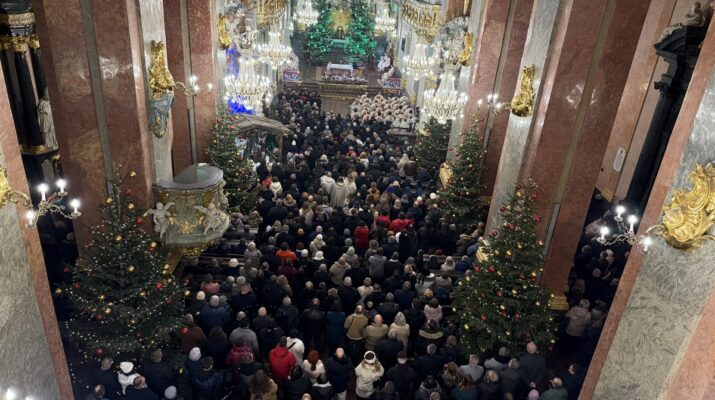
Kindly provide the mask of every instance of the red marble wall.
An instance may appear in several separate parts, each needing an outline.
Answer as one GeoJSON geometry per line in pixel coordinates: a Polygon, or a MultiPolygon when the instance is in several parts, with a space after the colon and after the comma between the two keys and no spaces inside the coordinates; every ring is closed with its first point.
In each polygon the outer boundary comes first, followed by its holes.
{"type": "MultiPolygon", "coordinates": [[[[647,205],[641,220],[640,226],[645,228],[654,225],[660,217],[662,206],[671,188],[671,182],[691,133],[694,121],[704,95],[707,84],[715,67],[715,22],[711,21],[708,33],[702,45],[701,53],[691,79],[689,87],[671,136],[647,205]]],[[[712,330],[715,326],[715,296],[711,293],[695,333],[681,357],[680,367],[669,382],[662,398],[667,399],[712,399],[712,392],[708,393],[708,388],[715,385],[715,342],[712,337],[712,330]]],[[[611,307],[579,399],[590,400],[600,376],[609,351],[643,262],[642,252],[634,251],[630,256],[619,283],[618,289],[611,307]]]]}
{"type": "MultiPolygon", "coordinates": [[[[166,30],[166,43],[168,67],[175,79],[182,82],[186,80],[187,72],[186,66],[184,61],[185,53],[184,49],[183,28],[181,12],[181,1],[175,0],[164,0],[164,14],[166,30]]],[[[192,164],[191,142],[188,103],[186,96],[176,93],[172,114],[173,138],[172,153],[174,172],[179,173],[185,168],[192,164]]]]}
{"type": "MultiPolygon", "coordinates": [[[[70,376],[55,314],[42,251],[37,229],[20,228],[20,232],[27,255],[35,298],[39,309],[41,320],[59,391],[62,399],[73,399],[70,376]]],[[[6,85],[0,85],[0,145],[7,167],[7,179],[12,188],[29,195],[28,186],[19,149],[19,145],[10,107],[6,85]]],[[[18,218],[22,224],[25,211],[24,207],[17,206],[18,218]]],[[[0,80],[3,80],[3,74],[0,70],[0,80]]],[[[23,268],[26,266],[13,266],[19,268],[23,268]]],[[[33,388],[24,388],[29,391],[33,388]]]]}
{"type": "Polygon", "coordinates": [[[217,83],[215,74],[216,56],[216,27],[217,19],[214,0],[187,0],[187,8],[189,24],[189,40],[191,55],[191,72],[197,77],[202,88],[202,93],[194,97],[195,120],[198,161],[207,163],[208,159],[206,152],[208,138],[210,134],[210,129],[216,119],[217,101],[217,96],[206,92],[206,84],[212,82],[215,88],[220,87],[217,83]]]}

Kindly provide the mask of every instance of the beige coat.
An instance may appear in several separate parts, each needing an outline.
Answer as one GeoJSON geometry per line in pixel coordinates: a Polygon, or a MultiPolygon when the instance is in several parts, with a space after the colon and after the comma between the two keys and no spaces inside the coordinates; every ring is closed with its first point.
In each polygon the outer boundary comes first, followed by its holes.
{"type": "Polygon", "coordinates": [[[365,330],[366,337],[366,341],[365,346],[366,350],[374,350],[374,346],[381,340],[387,337],[388,331],[388,326],[384,324],[378,327],[374,324],[370,324],[365,330]]]}
{"type": "Polygon", "coordinates": [[[365,339],[365,331],[368,324],[368,319],[365,315],[359,314],[352,314],[345,319],[344,326],[346,330],[346,335],[349,339],[356,340],[360,340],[365,339]]]}

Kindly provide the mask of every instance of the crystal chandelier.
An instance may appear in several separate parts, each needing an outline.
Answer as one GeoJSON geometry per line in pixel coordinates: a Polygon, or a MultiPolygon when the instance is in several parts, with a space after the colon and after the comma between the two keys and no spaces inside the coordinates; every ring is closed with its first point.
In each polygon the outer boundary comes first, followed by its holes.
{"type": "Polygon", "coordinates": [[[256,71],[256,61],[249,57],[240,57],[239,62],[239,72],[238,76],[232,74],[225,77],[226,94],[225,99],[228,101],[232,101],[244,106],[248,110],[256,110],[257,115],[262,115],[262,101],[269,93],[271,86],[268,78],[260,75],[256,71]]]}
{"type": "Polygon", "coordinates": [[[438,64],[438,59],[436,56],[426,57],[428,45],[419,41],[416,45],[414,54],[404,56],[404,67],[406,76],[412,76],[416,79],[420,79],[422,77],[427,77],[433,74],[433,68],[438,64]]]}
{"type": "Polygon", "coordinates": [[[435,89],[429,89],[424,94],[423,112],[429,117],[435,118],[440,124],[444,124],[449,120],[455,119],[458,115],[463,117],[463,111],[466,104],[467,98],[466,94],[455,89],[455,84],[456,78],[453,72],[454,68],[446,68],[444,73],[440,76],[440,85],[435,89]]]}
{"type": "Polygon", "coordinates": [[[269,33],[269,38],[268,43],[264,43],[259,45],[257,50],[260,57],[261,62],[270,65],[272,69],[276,70],[280,66],[285,65],[290,63],[291,47],[281,44],[281,33],[276,31],[271,30],[269,33]]]}
{"type": "Polygon", "coordinates": [[[375,31],[378,33],[383,33],[387,34],[395,32],[396,19],[390,16],[389,7],[385,4],[378,4],[379,12],[375,18],[375,31]]]}
{"type": "Polygon", "coordinates": [[[293,21],[300,27],[307,28],[317,23],[319,15],[319,13],[313,9],[312,2],[311,0],[299,0],[295,14],[293,16],[293,21]]]}

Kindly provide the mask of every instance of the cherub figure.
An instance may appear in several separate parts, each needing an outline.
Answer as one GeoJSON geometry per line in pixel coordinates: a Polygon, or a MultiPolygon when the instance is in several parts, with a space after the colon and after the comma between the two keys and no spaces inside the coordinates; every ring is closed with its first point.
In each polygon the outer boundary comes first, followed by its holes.
{"type": "Polygon", "coordinates": [[[203,229],[204,227],[203,234],[206,235],[210,231],[215,231],[221,224],[223,217],[221,211],[217,208],[213,202],[206,207],[200,206],[194,206],[195,209],[204,214],[204,218],[202,223],[203,229]]]}
{"type": "Polygon", "coordinates": [[[171,223],[170,219],[171,213],[169,212],[169,208],[173,207],[175,203],[170,202],[165,205],[161,202],[156,202],[156,208],[147,210],[147,213],[152,215],[152,219],[154,224],[154,231],[159,234],[160,239],[162,239],[167,230],[171,223]]]}

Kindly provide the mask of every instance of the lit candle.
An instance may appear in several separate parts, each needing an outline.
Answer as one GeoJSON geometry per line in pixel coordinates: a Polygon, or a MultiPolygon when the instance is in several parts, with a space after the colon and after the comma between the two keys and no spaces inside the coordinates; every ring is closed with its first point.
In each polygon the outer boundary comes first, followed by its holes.
{"type": "Polygon", "coordinates": [[[17,395],[16,391],[11,388],[8,388],[5,394],[5,400],[15,400],[17,397],[17,395]]]}
{"type": "Polygon", "coordinates": [[[630,232],[633,233],[635,224],[638,220],[638,218],[634,215],[630,215],[628,218],[628,222],[630,225],[630,232]]]}
{"type": "Polygon", "coordinates": [[[195,75],[191,75],[189,79],[190,85],[192,86],[196,83],[197,79],[197,78],[195,75]]]}
{"type": "Polygon", "coordinates": [[[626,211],[625,207],[621,205],[618,205],[616,208],[617,218],[621,218],[622,214],[626,211]]]}
{"type": "Polygon", "coordinates": [[[66,194],[65,189],[66,185],[66,181],[63,179],[59,179],[56,181],[56,185],[59,189],[59,193],[62,195],[66,194]]]}
{"type": "Polygon", "coordinates": [[[648,236],[647,236],[643,239],[642,244],[643,242],[643,250],[644,252],[648,252],[649,248],[652,244],[652,239],[648,236]]]}
{"type": "Polygon", "coordinates": [[[601,237],[600,238],[601,241],[605,241],[606,235],[610,234],[609,233],[609,228],[605,226],[604,226],[600,228],[601,237]]]}
{"type": "Polygon", "coordinates": [[[25,225],[29,228],[31,228],[34,226],[35,220],[35,212],[32,210],[28,210],[26,213],[27,225],[25,225]]]}
{"type": "Polygon", "coordinates": [[[78,214],[78,210],[80,206],[80,200],[78,199],[72,199],[69,204],[73,209],[73,214],[78,214]]]}
{"type": "Polygon", "coordinates": [[[41,194],[41,199],[42,201],[46,201],[46,194],[49,189],[48,185],[44,183],[43,183],[39,185],[38,186],[38,190],[41,194]]]}
{"type": "Polygon", "coordinates": [[[213,88],[213,87],[212,83],[208,83],[207,88],[208,88],[208,92],[211,93],[211,92],[213,88]]]}

